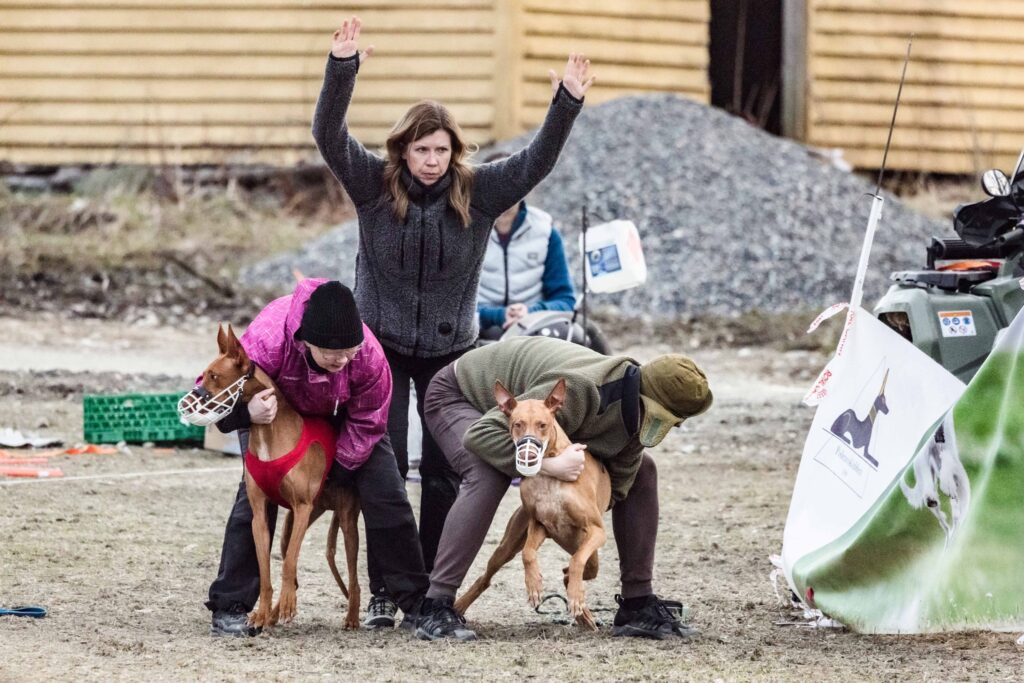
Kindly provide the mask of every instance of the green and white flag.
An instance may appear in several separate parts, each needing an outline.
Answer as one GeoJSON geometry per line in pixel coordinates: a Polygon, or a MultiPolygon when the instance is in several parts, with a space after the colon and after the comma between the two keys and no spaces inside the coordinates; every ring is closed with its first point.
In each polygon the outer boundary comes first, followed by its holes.
{"type": "Polygon", "coordinates": [[[1018,315],[968,387],[863,309],[857,309],[836,355],[812,391],[819,405],[806,441],[784,534],[782,566],[791,589],[812,607],[860,632],[911,633],[974,629],[1024,630],[1024,423],[1024,317],[1018,315]]]}

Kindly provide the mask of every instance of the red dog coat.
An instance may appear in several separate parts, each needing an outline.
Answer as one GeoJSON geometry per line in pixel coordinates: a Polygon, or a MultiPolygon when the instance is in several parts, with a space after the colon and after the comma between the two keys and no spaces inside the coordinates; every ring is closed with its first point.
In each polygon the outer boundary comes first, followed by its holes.
{"type": "Polygon", "coordinates": [[[323,447],[327,460],[325,470],[317,492],[318,496],[329,473],[334,460],[336,434],[328,422],[322,418],[306,417],[303,421],[303,429],[297,445],[288,453],[269,461],[262,461],[247,449],[245,456],[245,468],[259,487],[273,503],[290,509],[290,505],[280,497],[280,486],[283,479],[304,456],[311,443],[318,443],[323,447]]]}

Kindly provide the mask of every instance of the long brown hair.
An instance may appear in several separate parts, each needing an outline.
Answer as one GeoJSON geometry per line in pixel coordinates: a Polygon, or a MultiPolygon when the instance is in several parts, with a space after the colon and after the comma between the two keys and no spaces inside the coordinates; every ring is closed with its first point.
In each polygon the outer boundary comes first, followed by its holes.
{"type": "Polygon", "coordinates": [[[448,193],[448,202],[466,228],[470,223],[470,197],[473,179],[473,169],[469,162],[469,158],[474,150],[465,143],[461,129],[448,109],[437,101],[422,100],[411,107],[392,129],[385,144],[386,159],[383,180],[392,201],[393,210],[400,220],[405,220],[408,208],[408,193],[400,174],[405,165],[402,155],[409,143],[442,129],[448,132],[451,138],[452,147],[449,168],[451,183],[448,193]]]}

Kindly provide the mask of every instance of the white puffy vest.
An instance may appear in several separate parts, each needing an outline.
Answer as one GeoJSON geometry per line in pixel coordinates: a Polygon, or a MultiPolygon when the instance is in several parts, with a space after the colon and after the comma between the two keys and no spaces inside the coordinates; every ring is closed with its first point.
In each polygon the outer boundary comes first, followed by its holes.
{"type": "Polygon", "coordinates": [[[490,306],[506,306],[513,303],[522,303],[529,305],[542,299],[542,280],[552,226],[552,217],[544,211],[527,204],[527,213],[522,225],[513,233],[506,250],[502,248],[497,232],[492,229],[488,239],[478,291],[478,302],[490,306]]]}

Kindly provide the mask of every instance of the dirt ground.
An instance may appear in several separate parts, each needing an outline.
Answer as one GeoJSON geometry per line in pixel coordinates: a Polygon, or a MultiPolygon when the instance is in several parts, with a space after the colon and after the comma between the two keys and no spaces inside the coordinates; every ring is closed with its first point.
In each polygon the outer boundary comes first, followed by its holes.
{"type": "MultiPolygon", "coordinates": [[[[794,613],[778,600],[769,579],[769,555],[779,551],[790,493],[811,411],[798,401],[825,359],[821,352],[754,347],[709,351],[707,345],[690,352],[707,370],[717,400],[712,410],[674,433],[654,453],[660,466],[661,518],[655,584],[659,594],[684,601],[702,636],[691,644],[611,638],[607,625],[599,634],[583,633],[533,612],[526,604],[521,565],[516,560],[467,614],[482,640],[470,644],[421,643],[404,632],[345,632],[340,628],[345,604],[323,560],[325,522],[312,529],[300,561],[299,614],[295,623],[250,639],[215,639],[208,636],[209,614],[201,603],[217,568],[223,527],[241,472],[240,460],[200,449],[133,446],[118,455],[62,456],[53,460],[67,476],[51,480],[0,480],[0,605],[43,604],[51,611],[46,619],[0,617],[0,681],[81,680],[213,681],[372,680],[557,680],[564,681],[695,680],[700,681],[1017,680],[1022,649],[1013,643],[1018,634],[973,633],[922,637],[864,636],[845,631],[776,624],[794,621],[794,613]]],[[[72,323],[41,315],[26,319],[0,318],[0,425],[61,437],[71,444],[81,439],[82,393],[183,390],[214,353],[211,331],[81,320],[72,323]]],[[[602,552],[602,572],[588,590],[590,604],[608,624],[613,616],[617,555],[611,539],[602,552]]],[[[511,489],[470,577],[481,570],[519,496],[511,489]]],[[[558,588],[563,552],[549,542],[540,552],[548,589],[558,588]]],[[[623,346],[616,347],[643,360],[669,348],[658,344],[623,346]]],[[[418,505],[418,484],[409,483],[410,497],[418,505]]]]}

